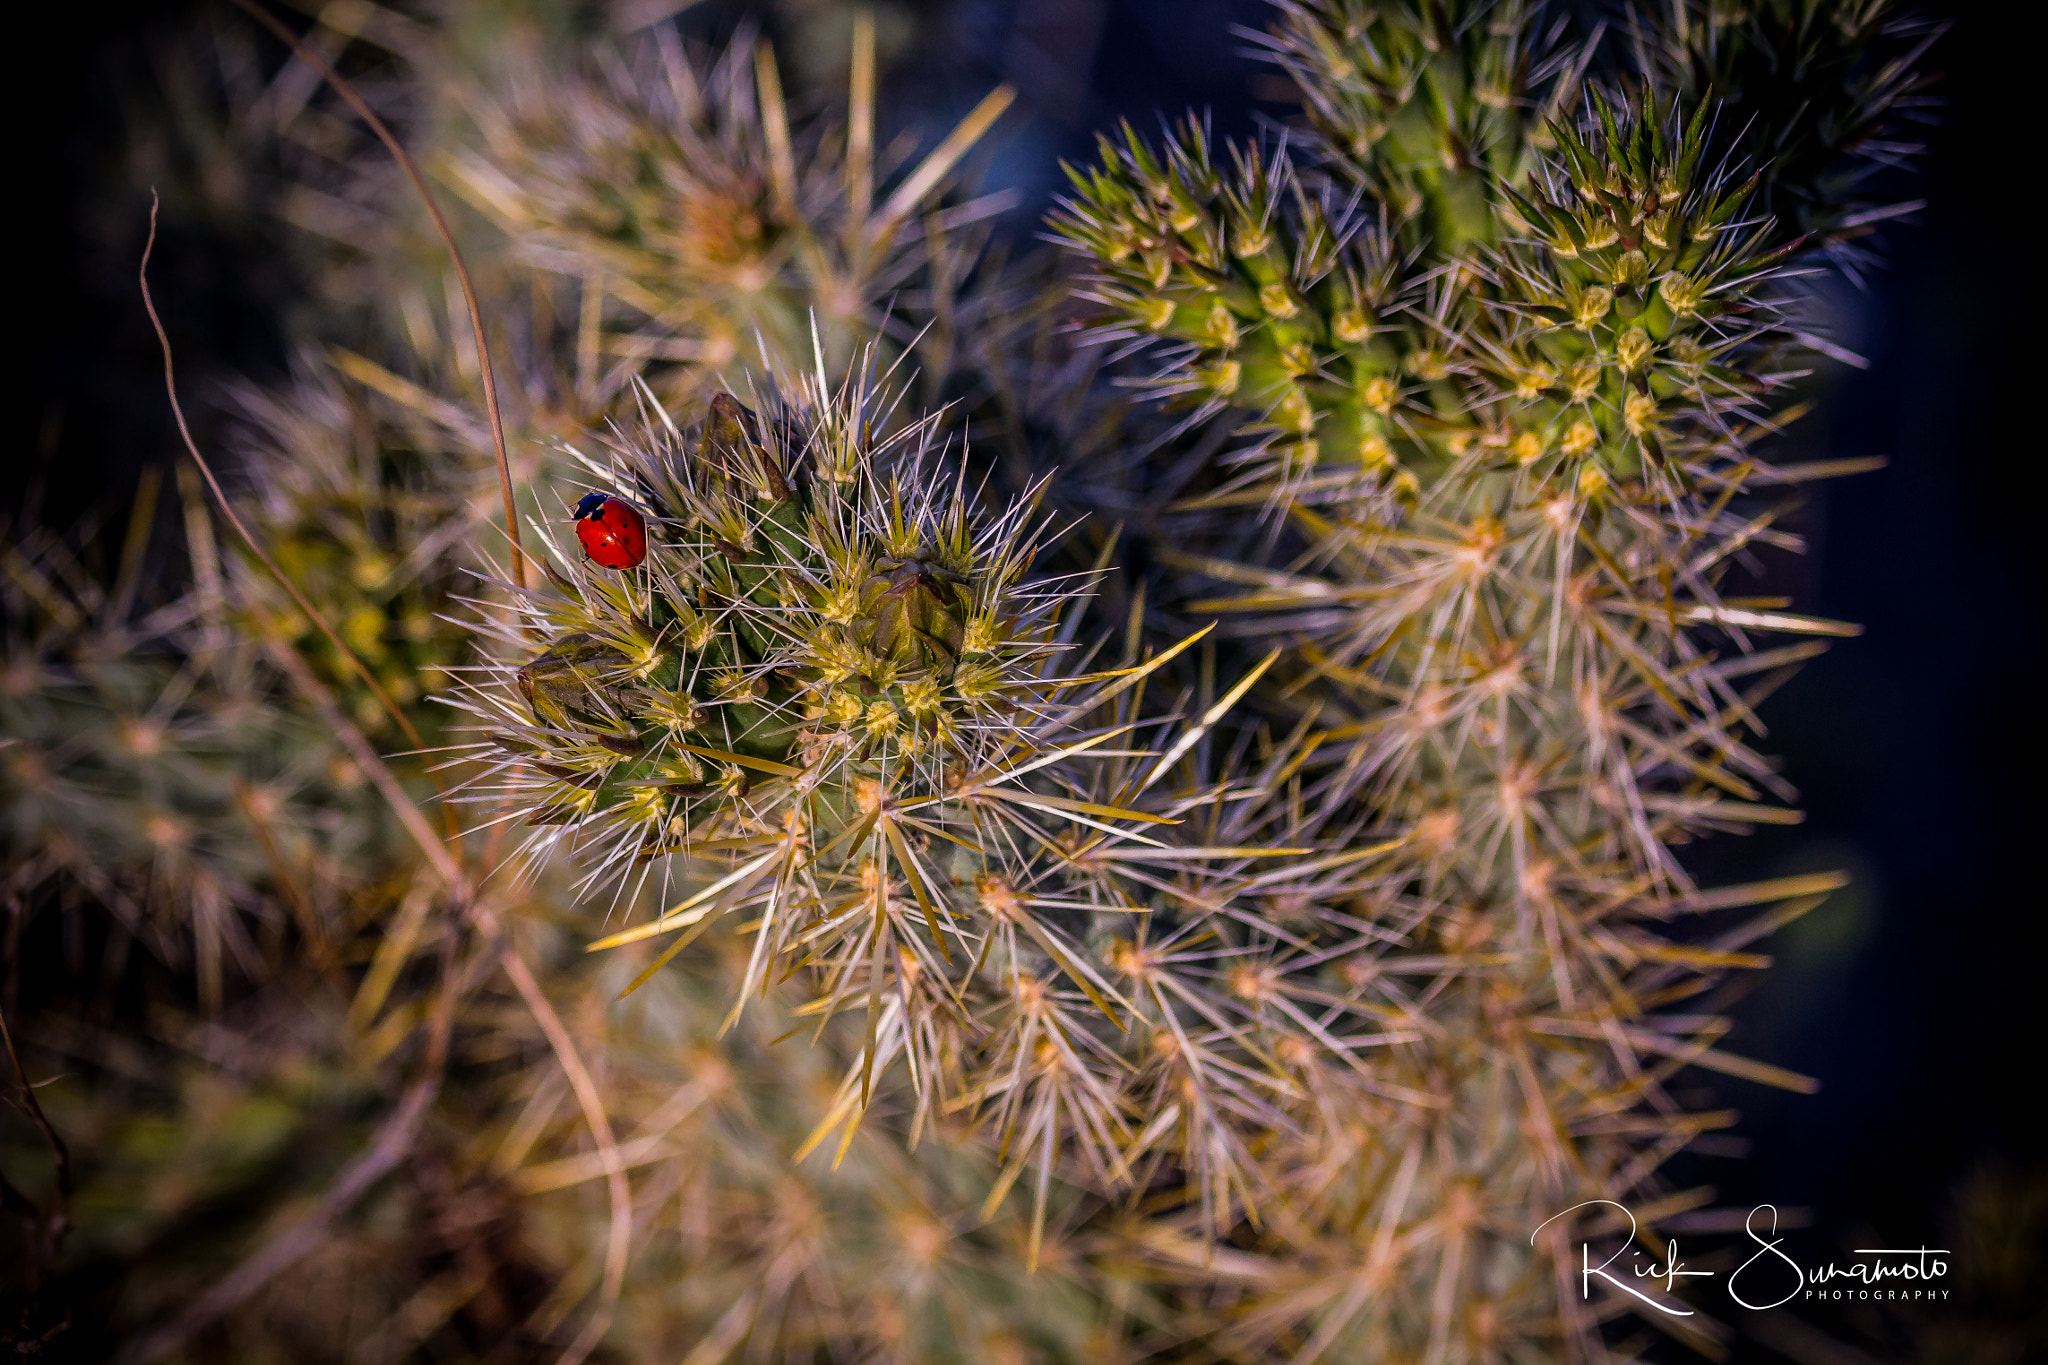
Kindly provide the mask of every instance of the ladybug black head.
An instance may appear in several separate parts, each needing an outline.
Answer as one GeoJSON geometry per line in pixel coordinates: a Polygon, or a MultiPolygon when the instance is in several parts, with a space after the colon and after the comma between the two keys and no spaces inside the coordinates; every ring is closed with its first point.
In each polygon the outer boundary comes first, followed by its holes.
{"type": "Polygon", "coordinates": [[[597,491],[585,494],[576,507],[574,513],[575,519],[582,520],[595,516],[606,501],[608,496],[597,491]]]}

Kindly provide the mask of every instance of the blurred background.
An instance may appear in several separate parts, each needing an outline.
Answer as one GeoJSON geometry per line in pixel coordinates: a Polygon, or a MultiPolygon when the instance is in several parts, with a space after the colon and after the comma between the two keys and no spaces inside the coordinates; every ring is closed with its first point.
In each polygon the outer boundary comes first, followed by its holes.
{"type": "MultiPolygon", "coordinates": [[[[2022,148],[2036,122],[2038,49],[2014,29],[2018,6],[1931,0],[1918,9],[1953,24],[1934,52],[1942,105],[1921,165],[1893,191],[1926,207],[1887,231],[1865,279],[1826,285],[1823,302],[1841,344],[1869,360],[1818,376],[1819,409],[1789,436],[1800,460],[1885,455],[1885,470],[1818,487],[1798,519],[1812,551],[1763,563],[1764,579],[1810,612],[1865,624],[1772,699],[1766,744],[1804,796],[1806,823],[1695,848],[1693,866],[1708,883],[1846,866],[1854,884],[1776,942],[1778,965],[1740,1006],[1735,1049],[1820,1079],[1810,1098],[1717,1079],[1721,1100],[1742,1110],[1739,1141],[1683,1160],[1736,1207],[1765,1202],[1805,1211],[1789,1248],[1817,1262],[1859,1245],[1954,1247],[1958,1301],[1934,1314],[1869,1309],[1813,1318],[1875,1358],[1942,1359],[1939,1339],[1976,1313],[1986,1334],[1956,1359],[1998,1359],[2048,1302],[2048,1129],[2041,1104],[2043,971],[2048,969],[2048,730],[2042,637],[2048,581],[2040,251],[2022,148]]],[[[114,1],[16,14],[14,264],[6,296],[19,329],[0,482],[0,526],[122,527],[141,471],[175,457],[159,362],[135,286],[151,177],[184,185],[159,246],[153,276],[202,443],[217,429],[210,397],[231,376],[282,377],[311,293],[278,246],[289,226],[237,210],[232,160],[169,134],[137,153],[137,111],[203,108],[213,91],[184,88],[160,56],[201,24],[246,25],[224,3],[114,1]]],[[[934,140],[998,80],[1019,91],[980,167],[990,186],[1015,192],[1000,229],[1026,243],[1060,183],[1058,160],[1087,157],[1096,130],[1206,108],[1220,133],[1240,135],[1287,116],[1281,77],[1250,57],[1242,30],[1265,22],[1259,0],[916,0],[878,6],[886,128],[934,140]]],[[[686,32],[719,39],[744,21],[761,25],[795,66],[844,60],[849,9],[797,0],[773,8],[620,0],[589,9],[589,25],[625,30],[676,15],[686,32]]]]}

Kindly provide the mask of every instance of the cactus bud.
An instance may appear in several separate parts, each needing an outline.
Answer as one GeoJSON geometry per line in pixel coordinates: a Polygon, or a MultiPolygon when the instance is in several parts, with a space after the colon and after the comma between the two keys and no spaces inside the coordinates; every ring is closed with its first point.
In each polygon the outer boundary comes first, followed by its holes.
{"type": "Polygon", "coordinates": [[[1289,384],[1269,411],[1268,420],[1283,430],[1305,434],[1313,432],[1316,422],[1316,413],[1305,392],[1299,385],[1289,384]]]}
{"type": "Polygon", "coordinates": [[[1550,365],[1540,363],[1517,370],[1513,377],[1513,391],[1516,397],[1525,401],[1532,401],[1539,398],[1559,381],[1557,373],[1550,365]]]}
{"type": "Polygon", "coordinates": [[[965,615],[969,609],[964,576],[924,559],[884,559],[877,561],[876,569],[861,586],[864,644],[902,669],[950,677],[965,637],[965,615]]]}
{"type": "Polygon", "coordinates": [[[1696,314],[1704,298],[1705,290],[1698,282],[1682,272],[1674,271],[1665,275],[1659,283],[1659,293],[1675,315],[1687,318],[1696,314]]]}
{"type": "Polygon", "coordinates": [[[1658,402],[1650,395],[1640,392],[1630,392],[1624,401],[1623,414],[1626,427],[1631,434],[1640,438],[1654,430],[1658,402]]]}
{"type": "Polygon", "coordinates": [[[1164,330],[1172,321],[1177,307],[1171,299],[1161,295],[1136,301],[1135,310],[1140,320],[1148,330],[1156,332],[1164,330]]]}
{"type": "Polygon", "coordinates": [[[1238,344],[1239,334],[1237,319],[1230,309],[1219,300],[1211,304],[1205,323],[1205,339],[1218,350],[1228,351],[1238,344]]]}
{"type": "Polygon", "coordinates": [[[1399,386],[1390,375],[1375,375],[1364,383],[1361,392],[1361,400],[1368,408],[1383,415],[1389,414],[1399,395],[1399,386]]]}
{"type": "Polygon", "coordinates": [[[1584,404],[1597,392],[1602,375],[1599,364],[1587,362],[1573,366],[1566,374],[1565,379],[1571,403],[1584,404]]]}
{"type": "Polygon", "coordinates": [[[1212,365],[1199,368],[1196,373],[1197,379],[1218,399],[1228,399],[1235,395],[1242,381],[1242,365],[1237,360],[1225,358],[1212,365]]]}

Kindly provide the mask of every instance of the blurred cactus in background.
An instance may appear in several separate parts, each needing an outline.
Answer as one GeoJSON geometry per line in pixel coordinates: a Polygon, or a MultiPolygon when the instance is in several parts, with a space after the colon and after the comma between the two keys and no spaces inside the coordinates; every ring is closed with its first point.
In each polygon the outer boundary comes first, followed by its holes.
{"type": "MultiPolygon", "coordinates": [[[[906,351],[929,323],[950,324],[954,301],[944,296],[973,265],[959,234],[993,206],[987,199],[920,222],[932,192],[1010,101],[1007,90],[994,93],[921,163],[904,169],[876,145],[874,35],[866,18],[855,26],[850,95],[843,116],[792,120],[770,46],[736,43],[707,68],[691,60],[665,28],[631,60],[615,56],[590,68],[508,61],[499,81],[464,90],[461,104],[480,129],[476,144],[452,161],[458,189],[503,228],[522,259],[574,281],[580,293],[576,360],[579,391],[603,398],[651,360],[684,362],[672,376],[655,375],[656,390],[671,400],[695,394],[731,364],[802,364],[816,341],[834,371],[865,347],[886,346],[889,358],[906,351]],[[876,191],[894,169],[886,198],[876,191]]],[[[934,377],[946,368],[943,353],[924,346],[934,377]]]]}
{"type": "MultiPolygon", "coordinates": [[[[962,198],[951,181],[1010,99],[993,92],[919,157],[879,136],[876,21],[849,10],[844,68],[806,48],[798,90],[753,29],[707,53],[664,22],[621,40],[574,6],[329,7],[315,27],[442,190],[483,303],[528,571],[508,551],[478,348],[449,255],[386,153],[296,61],[271,74],[241,28],[214,28],[224,114],[170,79],[195,188],[166,202],[277,215],[307,294],[287,380],[232,387],[229,498],[304,607],[183,483],[184,555],[154,541],[147,495],[111,567],[26,530],[7,551],[0,702],[10,1024],[74,1168],[67,1182],[38,1128],[4,1129],[10,1208],[55,1227],[7,1282],[25,1333],[135,1360],[1525,1361],[1635,1358],[1643,1338],[1571,1292],[1559,1213],[1590,1199],[1627,1201],[1649,1244],[1712,1196],[1665,1182],[1664,1162],[1731,1116],[1682,1101],[1668,1083],[1687,1067],[1799,1088],[1804,1078],[1725,1052],[1713,988],[1840,881],[1823,874],[1701,888],[1673,850],[1703,834],[1797,820],[1792,788],[1754,744],[1757,704],[1842,626],[1734,590],[1748,547],[1796,548],[1778,491],[1850,469],[1772,462],[1821,337],[1798,282],[1903,208],[1872,197],[1869,168],[1902,160],[1924,34],[1883,0],[1670,5],[1608,28],[1523,0],[1283,0],[1262,48],[1298,86],[1303,126],[1285,139],[1225,146],[1200,119],[1107,140],[1051,219],[1066,265],[989,249],[1001,195],[962,198]],[[578,542],[586,503],[644,525],[605,563],[578,542]],[[1075,350],[1057,330],[1079,295],[1118,355],[1075,350]]],[[[1719,1329],[1657,1323],[1704,1350],[1719,1329]]]]}

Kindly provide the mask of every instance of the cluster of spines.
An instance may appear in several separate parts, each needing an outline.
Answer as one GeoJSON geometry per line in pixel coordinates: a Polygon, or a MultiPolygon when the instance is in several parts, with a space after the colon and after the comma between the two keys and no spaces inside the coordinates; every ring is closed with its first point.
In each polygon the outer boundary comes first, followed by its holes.
{"type": "Polygon", "coordinates": [[[1655,41],[1641,45],[1662,86],[1688,102],[1716,99],[1746,111],[1745,145],[1755,149],[1762,177],[1759,198],[1771,213],[1852,272],[1862,262],[1856,243],[1880,224],[1919,205],[1877,197],[1876,174],[1906,167],[1921,148],[1909,125],[1933,101],[1924,93],[1932,78],[1924,59],[1942,27],[1893,0],[1768,0],[1742,5],[1676,0],[1655,41]]]}
{"type": "Polygon", "coordinates": [[[651,513],[649,555],[641,566],[619,573],[557,549],[549,586],[527,597],[528,626],[548,642],[537,656],[519,659],[489,705],[528,819],[606,848],[598,862],[614,870],[712,840],[816,823],[822,806],[844,821],[877,782],[903,800],[943,791],[946,767],[972,768],[1012,742],[1032,704],[1047,617],[1058,607],[1019,581],[1032,555],[1032,529],[1023,506],[986,525],[969,508],[963,483],[941,475],[930,422],[885,434],[886,412],[865,380],[827,392],[815,380],[809,393],[768,396],[759,416],[725,393],[714,397],[693,444],[660,415],[587,469],[651,513]]]}
{"type": "Polygon", "coordinates": [[[1591,100],[1597,122],[1588,138],[1567,125],[1557,127],[1558,166],[1524,192],[1504,191],[1519,230],[1533,240],[1507,244],[1492,257],[1497,293],[1491,310],[1507,324],[1492,337],[1475,328],[1480,402],[1497,395],[1506,411],[1487,437],[1524,465],[1561,455],[1569,462],[1563,472],[1595,492],[1607,479],[1654,484],[1677,474],[1663,447],[1666,436],[1716,446],[1747,416],[1769,380],[1755,373],[1760,341],[1785,323],[1766,292],[1790,244],[1768,218],[1744,218],[1757,177],[1736,182],[1705,163],[1710,106],[1700,105],[1681,132],[1678,109],[1658,110],[1647,87],[1623,134],[1608,100],[1591,100]]]}
{"type": "Polygon", "coordinates": [[[403,392],[404,382],[361,356],[341,352],[334,363],[302,357],[290,381],[267,389],[245,384],[234,389],[241,470],[236,499],[278,566],[326,618],[343,643],[331,642],[239,541],[229,543],[232,583],[227,593],[241,628],[257,636],[289,639],[322,678],[349,698],[351,718],[379,740],[403,734],[340,651],[352,653],[415,727],[432,725],[436,709],[425,698],[446,684],[445,671],[462,657],[466,634],[449,618],[465,564],[470,495],[481,486],[488,448],[476,422],[448,422],[446,413],[423,412],[377,392],[372,383],[403,392]]]}
{"type": "Polygon", "coordinates": [[[357,775],[305,719],[270,705],[273,674],[260,637],[242,637],[218,610],[227,585],[198,507],[188,508],[198,586],[185,595],[156,594],[143,581],[157,503],[154,479],[146,479],[129,526],[126,562],[110,583],[99,581],[73,550],[47,532],[31,531],[8,548],[0,609],[8,646],[0,671],[0,843],[8,868],[0,886],[24,920],[51,908],[70,918],[92,902],[116,916],[118,932],[192,980],[203,1008],[219,1009],[234,982],[268,970],[282,936],[292,932],[323,953],[345,913],[329,874],[343,861],[382,869],[387,855],[357,775]],[[322,877],[301,881],[297,867],[321,868],[322,877]]]}
{"type": "Polygon", "coordinates": [[[742,1001],[787,966],[811,968],[810,1015],[864,1010],[868,1030],[816,1141],[851,1139],[878,1078],[902,1062],[915,1135],[965,1110],[1006,1157],[989,1208],[1028,1170],[1037,1170],[1032,1256],[1036,1258],[1054,1176],[1109,1195],[1182,1172],[1212,1228],[1223,1229],[1271,1193],[1252,1146],[1303,1098],[1292,1073],[1325,1048],[1373,1087],[1353,1054],[1388,1042],[1385,1018],[1331,1012],[1301,980],[1303,944],[1270,906],[1307,903],[1329,870],[1358,860],[1300,861],[1336,836],[1282,798],[1316,747],[1300,733],[1217,756],[1211,732],[1267,668],[1158,712],[1143,705],[1143,682],[1166,657],[1081,676],[1059,665],[1056,617],[1072,590],[1023,582],[1029,555],[1021,508],[983,525],[954,491],[920,494],[929,429],[914,423],[892,442],[877,437],[876,401],[857,380],[832,391],[815,382],[755,398],[758,414],[721,395],[688,440],[653,413],[647,430],[582,469],[652,514],[647,562],[621,575],[560,556],[508,641],[547,637],[541,653],[513,657],[471,702],[506,752],[479,796],[541,825],[535,855],[581,839],[595,848],[593,884],[663,859],[687,893],[658,916],[598,940],[609,947],[672,935],[650,972],[744,907],[755,942],[737,988],[742,1001]],[[986,682],[961,690],[970,665],[986,682]]]}

